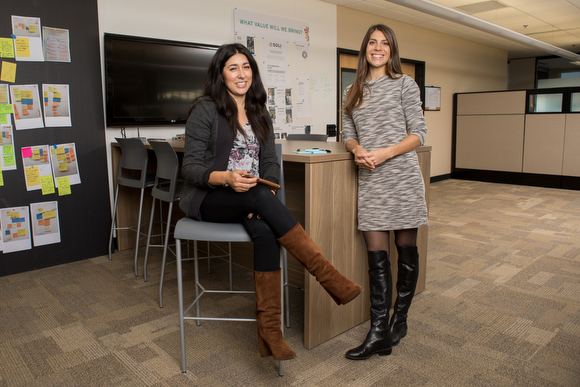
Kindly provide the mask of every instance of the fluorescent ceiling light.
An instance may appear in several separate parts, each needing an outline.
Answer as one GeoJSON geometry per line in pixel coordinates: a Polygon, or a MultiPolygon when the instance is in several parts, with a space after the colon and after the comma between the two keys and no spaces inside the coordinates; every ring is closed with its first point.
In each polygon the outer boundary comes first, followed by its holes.
{"type": "Polygon", "coordinates": [[[580,55],[574,53],[535,39],[525,35],[474,17],[464,13],[439,5],[427,0],[384,0],[386,1],[413,9],[434,16],[486,32],[525,45],[574,61],[580,61],[580,55]]]}

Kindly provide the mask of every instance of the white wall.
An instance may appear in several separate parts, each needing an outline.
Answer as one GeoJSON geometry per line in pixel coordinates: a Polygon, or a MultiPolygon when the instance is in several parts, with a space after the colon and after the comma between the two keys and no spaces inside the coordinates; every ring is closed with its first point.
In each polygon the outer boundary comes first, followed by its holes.
{"type": "MultiPolygon", "coordinates": [[[[104,33],[111,33],[218,45],[234,42],[234,8],[238,8],[277,17],[305,22],[309,24],[311,40],[310,52],[311,90],[313,133],[326,133],[326,124],[336,123],[336,6],[316,0],[208,0],[98,0],[99,25],[101,37],[101,52],[104,59],[102,44],[104,33]]],[[[169,127],[139,127],[139,135],[147,137],[170,138],[176,134],[184,132],[184,126],[173,126],[169,127]]],[[[120,128],[106,128],[107,144],[120,134],[120,128]]],[[[137,128],[126,128],[127,137],[137,136],[137,128]]],[[[107,146],[108,158],[110,164],[110,147],[107,146]]],[[[112,182],[111,166],[109,164],[109,176],[112,182]]]]}

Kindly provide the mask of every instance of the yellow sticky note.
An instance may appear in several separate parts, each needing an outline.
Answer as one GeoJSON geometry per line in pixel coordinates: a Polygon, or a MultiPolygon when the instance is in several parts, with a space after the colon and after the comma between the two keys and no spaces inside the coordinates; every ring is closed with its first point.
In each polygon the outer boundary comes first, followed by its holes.
{"type": "Polygon", "coordinates": [[[32,186],[37,186],[41,184],[40,176],[39,175],[39,171],[38,167],[27,167],[29,168],[25,168],[26,179],[29,187],[32,186]]]}
{"type": "Polygon", "coordinates": [[[55,193],[55,189],[53,180],[52,175],[47,175],[49,176],[43,176],[40,178],[42,190],[42,194],[44,195],[51,194],[55,193]]]}
{"type": "Polygon", "coordinates": [[[15,41],[16,52],[17,56],[22,57],[30,57],[30,53],[29,40],[28,38],[16,38],[15,41]]]}
{"type": "Polygon", "coordinates": [[[58,88],[57,90],[57,87],[53,86],[48,86],[48,91],[51,92],[57,92],[58,88]]]}
{"type": "Polygon", "coordinates": [[[68,176],[63,176],[65,177],[61,177],[57,178],[57,183],[58,187],[59,195],[60,196],[71,194],[71,190],[69,178],[68,176]]]}
{"type": "Polygon", "coordinates": [[[46,219],[55,218],[56,216],[56,211],[54,210],[50,210],[45,212],[44,217],[46,219]]]}
{"type": "Polygon", "coordinates": [[[2,61],[2,66],[0,75],[0,79],[1,81],[14,83],[15,82],[16,72],[16,63],[2,61]]]}
{"type": "Polygon", "coordinates": [[[26,229],[18,229],[17,233],[19,237],[20,236],[26,236],[26,229]]]}
{"type": "Polygon", "coordinates": [[[64,148],[60,147],[58,148],[56,148],[56,153],[59,154],[63,154],[65,153],[64,148]]]}
{"type": "Polygon", "coordinates": [[[10,215],[11,219],[18,218],[20,217],[20,213],[18,212],[10,212],[10,215]]]}
{"type": "Polygon", "coordinates": [[[42,207],[41,206],[38,210],[38,213],[41,214],[45,212],[45,209],[42,207]]]}
{"type": "Polygon", "coordinates": [[[60,172],[64,172],[68,171],[68,164],[65,162],[60,162],[59,165],[59,170],[60,172]]]}
{"type": "Polygon", "coordinates": [[[3,175],[1,169],[0,172],[0,186],[4,186],[3,175]]]}
{"type": "Polygon", "coordinates": [[[15,57],[14,52],[14,43],[13,39],[9,38],[0,38],[0,57],[5,58],[13,58],[15,57]]]}
{"type": "Polygon", "coordinates": [[[21,99],[33,99],[33,91],[31,90],[22,90],[20,91],[21,99]]]}
{"type": "Polygon", "coordinates": [[[62,98],[62,94],[59,92],[54,92],[54,98],[62,98]]]}
{"type": "Polygon", "coordinates": [[[61,154],[57,154],[57,160],[60,161],[65,161],[66,159],[66,154],[62,153],[61,154]]]}

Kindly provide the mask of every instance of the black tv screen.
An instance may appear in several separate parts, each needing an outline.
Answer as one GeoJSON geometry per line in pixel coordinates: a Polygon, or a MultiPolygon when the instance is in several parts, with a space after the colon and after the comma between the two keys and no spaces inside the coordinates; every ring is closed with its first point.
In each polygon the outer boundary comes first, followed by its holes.
{"type": "Polygon", "coordinates": [[[148,125],[184,124],[192,101],[201,94],[205,75],[218,46],[129,36],[110,34],[105,34],[106,120],[108,126],[118,127],[148,125]]]}

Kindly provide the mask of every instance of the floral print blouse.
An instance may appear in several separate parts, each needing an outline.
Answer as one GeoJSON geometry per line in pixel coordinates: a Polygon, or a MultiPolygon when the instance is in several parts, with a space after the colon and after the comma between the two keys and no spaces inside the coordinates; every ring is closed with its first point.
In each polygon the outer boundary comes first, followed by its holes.
{"type": "Polygon", "coordinates": [[[249,172],[252,176],[259,177],[259,157],[260,145],[258,140],[252,130],[250,123],[248,122],[243,128],[245,136],[240,132],[238,132],[232,146],[230,153],[227,171],[242,170],[249,172]]]}

